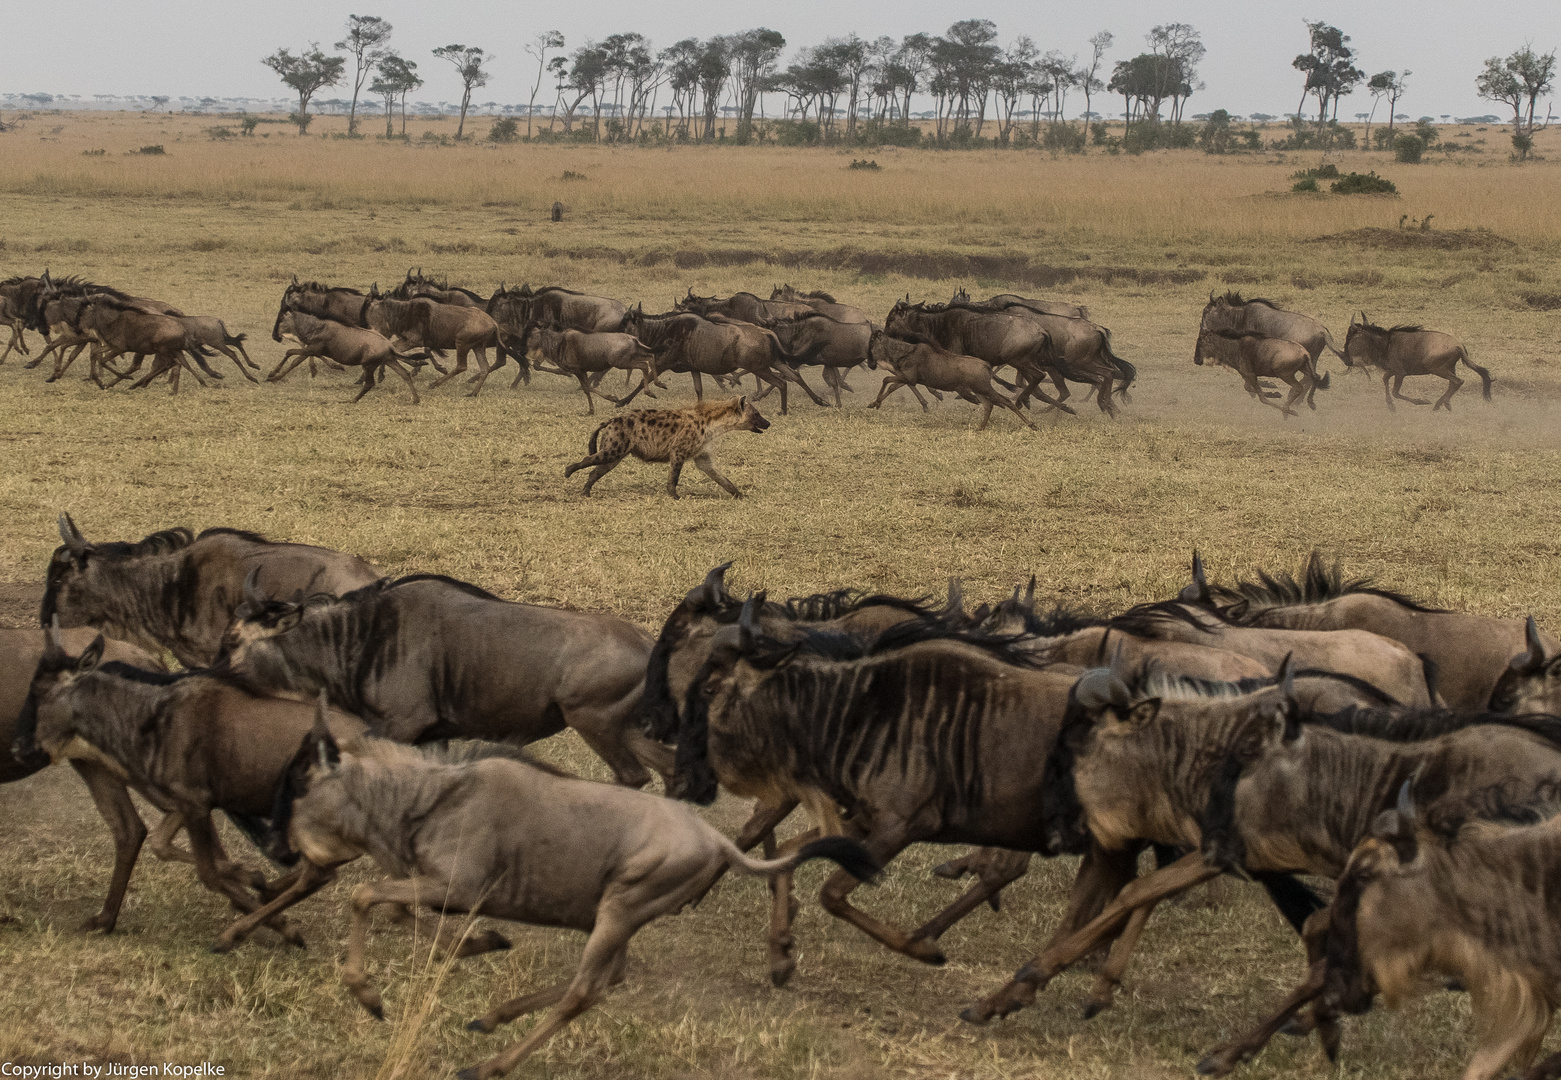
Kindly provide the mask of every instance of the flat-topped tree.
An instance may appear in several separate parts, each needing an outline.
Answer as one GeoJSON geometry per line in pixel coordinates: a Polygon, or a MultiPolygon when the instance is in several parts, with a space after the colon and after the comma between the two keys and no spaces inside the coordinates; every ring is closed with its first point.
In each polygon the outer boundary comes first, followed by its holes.
{"type": "Polygon", "coordinates": [[[345,66],[345,57],[328,56],[321,51],[317,42],[311,42],[309,48],[296,56],[286,49],[280,49],[260,62],[273,69],[285,84],[297,93],[299,101],[298,110],[290,119],[298,126],[300,135],[304,135],[312,119],[308,112],[309,102],[319,89],[340,84],[345,66]]]}
{"type": "Polygon", "coordinates": [[[482,48],[453,44],[433,49],[434,55],[451,63],[455,68],[463,84],[460,119],[456,139],[464,138],[464,123],[469,107],[473,89],[487,84],[490,76],[484,65],[495,58],[487,55],[482,48]]]}

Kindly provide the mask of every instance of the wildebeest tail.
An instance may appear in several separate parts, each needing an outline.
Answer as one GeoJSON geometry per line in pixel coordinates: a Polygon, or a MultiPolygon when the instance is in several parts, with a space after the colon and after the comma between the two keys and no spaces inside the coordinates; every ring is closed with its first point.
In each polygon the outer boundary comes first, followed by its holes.
{"type": "Polygon", "coordinates": [[[1493,378],[1488,369],[1474,364],[1470,358],[1467,347],[1460,345],[1460,357],[1465,366],[1476,372],[1482,378],[1482,395],[1485,400],[1491,400],[1491,389],[1493,378]]]}
{"type": "Polygon", "coordinates": [[[740,872],[756,875],[770,876],[789,871],[806,862],[820,858],[828,859],[844,869],[859,881],[868,882],[874,881],[882,870],[867,848],[857,840],[841,836],[831,836],[812,841],[790,856],[769,861],[752,859],[739,850],[732,842],[723,836],[728,866],[740,872]]]}
{"type": "Polygon", "coordinates": [[[236,335],[229,335],[224,330],[224,343],[228,345],[236,345],[247,341],[247,334],[242,332],[236,335]]]}
{"type": "Polygon", "coordinates": [[[1106,358],[1118,370],[1123,380],[1121,385],[1116,391],[1123,403],[1130,404],[1131,400],[1128,390],[1137,377],[1137,369],[1132,363],[1116,355],[1111,347],[1109,331],[1103,331],[1103,350],[1106,358]]]}

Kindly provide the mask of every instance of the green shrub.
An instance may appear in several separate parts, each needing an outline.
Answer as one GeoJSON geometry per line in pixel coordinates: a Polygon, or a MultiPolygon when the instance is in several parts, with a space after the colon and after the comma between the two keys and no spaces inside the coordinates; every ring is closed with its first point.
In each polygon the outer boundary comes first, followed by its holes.
{"type": "Polygon", "coordinates": [[[801,146],[818,144],[820,137],[820,126],[813,121],[777,120],[772,127],[777,143],[782,146],[801,146]]]}
{"type": "Polygon", "coordinates": [[[205,133],[213,140],[224,140],[230,138],[235,137],[235,133],[229,128],[225,126],[217,126],[205,129],[205,133]]]}
{"type": "Polygon", "coordinates": [[[1299,180],[1293,185],[1292,192],[1299,193],[1315,193],[1320,191],[1316,177],[1307,176],[1299,180]]]}
{"type": "Polygon", "coordinates": [[[260,122],[259,118],[253,116],[245,115],[240,118],[241,134],[245,136],[252,136],[260,122]]]}
{"type": "Polygon", "coordinates": [[[1337,179],[1342,175],[1334,163],[1326,163],[1315,168],[1299,171],[1291,175],[1293,179],[1302,180],[1310,178],[1315,180],[1326,179],[1332,180],[1337,179]]]}
{"type": "Polygon", "coordinates": [[[885,124],[876,120],[866,122],[861,129],[857,140],[859,144],[865,147],[889,146],[906,147],[915,147],[921,142],[922,134],[919,128],[896,124],[885,124]]]}
{"type": "Polygon", "coordinates": [[[1400,163],[1417,163],[1421,162],[1426,145],[1424,141],[1416,135],[1400,134],[1393,141],[1395,160],[1400,163]]]}
{"type": "Polygon", "coordinates": [[[503,117],[493,122],[487,137],[491,141],[498,143],[511,143],[516,141],[519,136],[517,120],[513,117],[503,117]]]}
{"type": "Polygon", "coordinates": [[[162,155],[166,154],[165,147],[161,144],[142,146],[136,153],[143,155],[162,155]]]}
{"type": "Polygon", "coordinates": [[[1045,149],[1058,150],[1073,153],[1081,153],[1085,150],[1086,134],[1082,128],[1066,123],[1048,125],[1042,135],[1041,144],[1045,149]]]}
{"type": "Polygon", "coordinates": [[[1398,194],[1396,185],[1372,171],[1363,175],[1354,171],[1331,184],[1331,191],[1335,194],[1345,195],[1352,194],[1398,194]]]}

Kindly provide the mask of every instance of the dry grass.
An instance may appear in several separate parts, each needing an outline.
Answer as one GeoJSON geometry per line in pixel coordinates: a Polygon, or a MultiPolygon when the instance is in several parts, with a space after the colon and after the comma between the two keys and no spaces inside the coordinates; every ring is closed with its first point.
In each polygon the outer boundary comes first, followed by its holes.
{"type": "MultiPolygon", "coordinates": [[[[677,505],[662,497],[663,468],[626,463],[586,502],[560,475],[593,428],[577,390],[547,375],[512,393],[498,376],[475,402],[443,388],[413,409],[392,382],[349,409],[348,376],[134,396],[0,368],[6,467],[0,471],[0,581],[38,582],[61,508],[94,537],[131,538],[170,524],[228,524],[359,552],[395,570],[441,570],[527,600],[617,612],[650,627],[711,564],[735,557],[734,586],[785,595],[853,584],[910,594],[937,591],[956,573],[979,601],[1036,572],[1045,598],[1115,608],[1179,587],[1194,545],[1220,574],[1296,565],[1313,545],[1428,601],[1561,624],[1561,491],[1554,317],[1522,298],[1560,293],[1549,165],[1384,167],[1407,193],[1398,201],[1271,197],[1298,164],[1180,154],[1064,162],[1041,156],[882,154],[883,174],[850,173],[833,152],[423,148],[290,137],[207,144],[188,119],[67,116],[57,144],[26,131],[0,140],[0,272],[73,271],[228,318],[265,364],[281,352],[266,339],[281,284],[293,274],[348,283],[388,282],[417,262],[485,291],[501,280],[563,283],[660,305],[686,288],[722,293],[790,278],[882,312],[895,296],[1016,287],[1007,277],[938,278],[936,258],[999,253],[1037,266],[1130,268],[1137,276],[1079,277],[1059,290],[1088,303],[1143,375],[1123,420],[1048,418],[1035,435],[1000,417],[978,435],[972,408],[952,402],[926,416],[902,393],[879,413],[862,410],[870,373],[842,413],[801,404],[763,436],[730,436],[716,456],[749,498],[737,503],[691,472],[677,505]],[[1500,380],[1490,405],[1466,386],[1452,415],[1383,407],[1377,383],[1338,371],[1317,412],[1287,423],[1247,398],[1234,375],[1190,365],[1196,314],[1208,290],[1235,285],[1319,314],[1341,333],[1351,310],[1455,330],[1500,380]],[[1395,226],[1404,212],[1511,239],[1489,247],[1367,246],[1338,234],[1395,226]],[[883,257],[865,275],[824,257],[842,250],[883,257]],[[121,149],[165,141],[167,158],[123,158],[121,149]],[[818,253],[813,270],[764,261],[785,253],[818,253]],[[572,207],[559,227],[542,212],[558,196],[572,207]],[[567,167],[590,181],[553,183],[567,167]]],[[[1013,888],[1002,913],[980,912],[945,938],[952,963],[936,971],[887,954],[808,903],[799,922],[800,968],[789,990],[771,991],[763,972],[764,887],[732,881],[696,911],[655,924],[635,939],[629,981],[519,1072],[563,1077],[1184,1076],[1200,1053],[1257,1015],[1299,974],[1299,949],[1259,895],[1240,885],[1227,908],[1174,907],[1156,916],[1117,1010],[1086,1024],[1075,1012],[1084,977],[1067,977],[1034,1008],[985,1031],[959,1026],[957,1008],[1005,979],[1055,922],[1073,865],[1058,860],[1013,888]]],[[[402,1063],[407,1077],[444,1077],[524,1032],[475,1036],[460,1025],[500,1000],[569,973],[581,939],[553,931],[511,927],[517,948],[440,971],[401,929],[381,927],[369,960],[392,1020],[380,1026],[354,1006],[337,981],[346,894],[361,868],[301,910],[309,954],[260,938],[227,958],[204,952],[228,915],[183,866],[141,865],[117,935],[90,939],[72,929],[99,901],[110,859],[106,833],[66,771],[0,788],[9,841],[0,862],[0,1060],[218,1061],[241,1077],[369,1077],[402,1063]]],[[[1441,994],[1404,1016],[1374,1015],[1348,1028],[1344,1076],[1455,1076],[1469,1047],[1465,1002],[1441,994]]],[[[947,851],[910,851],[863,904],[888,918],[915,925],[956,892],[926,873],[947,851]]],[[[1312,1047],[1281,1041],[1246,1076],[1333,1076],[1312,1047]]],[[[559,738],[544,748],[559,761],[600,774],[581,745],[559,738]]],[[[0,590],[8,616],[25,617],[28,587],[0,590]]],[[[734,832],[743,808],[723,800],[711,820],[734,832]]]]}

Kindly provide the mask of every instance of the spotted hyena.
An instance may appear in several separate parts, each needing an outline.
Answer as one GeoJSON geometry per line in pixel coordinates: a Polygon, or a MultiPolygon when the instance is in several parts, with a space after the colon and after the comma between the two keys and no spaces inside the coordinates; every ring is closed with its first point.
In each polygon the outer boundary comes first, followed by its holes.
{"type": "Polygon", "coordinates": [[[590,455],[565,469],[566,478],[582,468],[594,467],[583,490],[588,497],[593,486],[629,453],[646,462],[669,462],[672,466],[666,490],[674,499],[678,498],[677,486],[683,463],[690,461],[732,495],[740,498],[743,494],[715,468],[710,456],[710,446],[726,431],[762,432],[771,425],[745,397],[733,399],[702,401],[688,407],[675,409],[640,410],[608,420],[594,431],[589,442],[590,455]]]}

